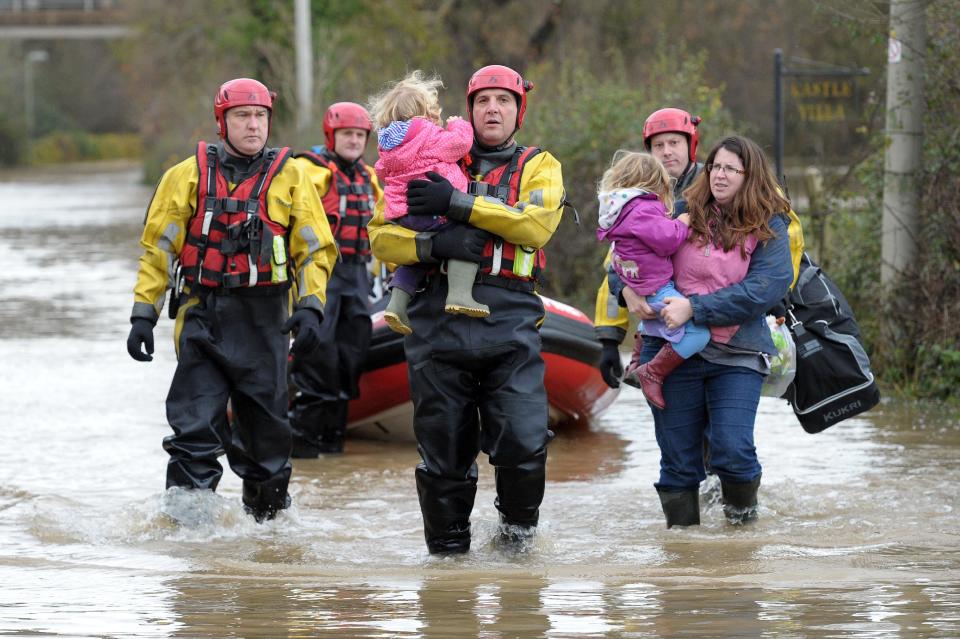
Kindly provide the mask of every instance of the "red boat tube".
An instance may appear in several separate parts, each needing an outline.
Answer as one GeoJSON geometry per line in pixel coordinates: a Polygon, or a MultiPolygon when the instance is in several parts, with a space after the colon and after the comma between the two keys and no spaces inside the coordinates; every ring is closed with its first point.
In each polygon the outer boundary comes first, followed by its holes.
{"type": "MultiPolygon", "coordinates": [[[[556,426],[568,422],[588,422],[611,404],[618,394],[604,383],[597,367],[601,351],[591,320],[575,307],[542,296],[546,315],[541,329],[542,355],[546,365],[545,382],[548,397],[551,425],[556,426]]],[[[361,396],[350,402],[348,434],[389,439],[412,440],[412,409],[403,346],[403,336],[393,331],[384,323],[381,310],[373,315],[373,331],[370,352],[359,383],[361,396]]]]}

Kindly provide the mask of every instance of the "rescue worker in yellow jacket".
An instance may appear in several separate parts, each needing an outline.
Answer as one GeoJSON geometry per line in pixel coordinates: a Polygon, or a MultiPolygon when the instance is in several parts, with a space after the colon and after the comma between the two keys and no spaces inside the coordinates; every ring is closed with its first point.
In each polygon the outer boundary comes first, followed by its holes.
{"type": "Polygon", "coordinates": [[[370,116],[362,105],[340,101],[327,108],[323,121],[325,144],[297,154],[297,160],[316,188],[326,211],[340,254],[327,287],[327,298],[324,317],[320,327],[320,346],[307,356],[295,353],[292,359],[290,379],[294,391],[289,412],[293,434],[293,458],[315,458],[320,453],[339,453],[343,451],[347,422],[348,401],[359,396],[358,381],[368,352],[372,332],[370,295],[372,282],[370,270],[371,252],[366,228],[377,202],[383,194],[374,171],[362,158],[372,127],[370,116]]]}
{"type": "Polygon", "coordinates": [[[200,142],[195,155],[170,168],[162,177],[147,211],[127,349],[136,361],[151,361],[154,348],[153,331],[163,306],[166,290],[172,286],[170,316],[176,318],[175,335],[178,363],[166,401],[167,417],[174,433],[163,440],[168,456],[166,487],[215,490],[223,472],[217,457],[225,451],[230,466],[243,480],[243,504],[259,523],[289,505],[291,433],[287,415],[286,367],[290,332],[295,333],[294,352],[308,352],[317,346],[328,278],[337,252],[318,194],[298,163],[289,159],[289,149],[266,148],[275,94],[257,80],[242,78],[225,82],[215,94],[214,113],[222,145],[200,142]],[[295,281],[298,296],[291,315],[291,281],[295,281]],[[227,400],[232,404],[234,420],[227,422],[227,400]]]}
{"type": "MultiPolygon", "coordinates": [[[[678,215],[686,209],[682,194],[704,166],[695,159],[699,138],[698,125],[702,119],[678,108],[663,108],[654,112],[645,120],[642,133],[644,146],[647,151],[663,163],[673,183],[674,215],[678,215]]],[[[604,380],[611,388],[618,388],[624,372],[618,347],[625,337],[629,326],[629,313],[621,297],[634,295],[631,290],[624,287],[614,272],[613,277],[619,289],[611,291],[610,283],[609,253],[604,263],[604,276],[597,293],[594,319],[596,334],[603,348],[599,367],[604,380]]],[[[632,299],[641,309],[641,319],[653,319],[657,316],[642,298],[632,299]]],[[[635,357],[640,356],[637,348],[635,357]]]]}
{"type": "Polygon", "coordinates": [[[468,552],[470,545],[470,517],[476,493],[478,453],[486,452],[494,468],[500,523],[498,539],[513,547],[524,548],[535,532],[544,493],[547,445],[551,437],[538,328],[545,311],[534,287],[545,262],[543,250],[559,224],[564,194],[560,164],[550,153],[518,145],[513,138],[523,121],[530,83],[509,67],[493,65],[476,70],[467,87],[467,113],[474,127],[475,143],[460,165],[472,181],[467,192],[455,191],[450,183],[436,174],[428,174],[429,180],[412,180],[408,188],[408,215],[445,215],[457,223],[436,232],[418,232],[385,221],[381,204],[369,226],[373,253],[380,259],[398,264],[429,263],[437,266],[408,306],[413,333],[404,339],[414,410],[414,429],[421,458],[415,473],[428,551],[441,554],[468,552]],[[481,266],[473,291],[476,300],[490,307],[490,316],[479,318],[444,313],[447,283],[440,264],[448,258],[475,261],[481,266]]]}

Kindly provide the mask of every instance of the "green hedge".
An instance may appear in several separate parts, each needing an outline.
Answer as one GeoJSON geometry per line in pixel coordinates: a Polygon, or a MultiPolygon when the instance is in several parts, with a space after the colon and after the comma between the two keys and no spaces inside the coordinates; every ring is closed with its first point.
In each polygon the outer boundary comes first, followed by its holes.
{"type": "Polygon", "coordinates": [[[129,133],[110,133],[96,134],[74,131],[65,132],[59,131],[42,137],[34,142],[29,153],[28,163],[36,165],[54,164],[68,162],[116,159],[141,159],[143,152],[142,138],[137,134],[129,133]]]}

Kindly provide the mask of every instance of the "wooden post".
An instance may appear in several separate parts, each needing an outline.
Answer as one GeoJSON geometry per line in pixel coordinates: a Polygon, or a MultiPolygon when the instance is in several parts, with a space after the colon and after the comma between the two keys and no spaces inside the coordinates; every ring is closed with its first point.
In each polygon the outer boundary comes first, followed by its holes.
{"type": "Polygon", "coordinates": [[[804,185],[808,200],[808,213],[813,231],[811,237],[816,237],[815,248],[810,247],[806,250],[813,255],[817,263],[822,267],[826,267],[827,253],[826,238],[827,213],[822,199],[823,191],[823,176],[819,168],[815,166],[809,166],[804,173],[804,185]]]}

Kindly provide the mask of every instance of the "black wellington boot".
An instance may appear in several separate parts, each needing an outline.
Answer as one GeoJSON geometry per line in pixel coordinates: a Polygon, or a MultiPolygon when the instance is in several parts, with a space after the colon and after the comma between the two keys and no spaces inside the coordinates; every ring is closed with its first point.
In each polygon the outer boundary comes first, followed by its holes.
{"type": "Polygon", "coordinates": [[[332,454],[343,453],[346,434],[348,403],[347,399],[328,403],[328,414],[320,434],[319,453],[332,454]]]}
{"type": "Polygon", "coordinates": [[[513,523],[505,519],[501,514],[497,533],[494,539],[494,544],[502,549],[517,553],[522,553],[532,549],[536,535],[537,529],[536,523],[532,525],[528,524],[513,523]]]}
{"type": "Polygon", "coordinates": [[[292,502],[287,490],[290,474],[290,470],[279,473],[267,481],[257,482],[244,479],[243,484],[243,493],[242,498],[245,511],[254,517],[257,523],[274,519],[278,511],[290,507],[292,502]]]}
{"type": "Polygon", "coordinates": [[[320,453],[320,448],[304,439],[295,436],[293,439],[291,457],[297,459],[313,459],[318,457],[320,453]]]}
{"type": "Polygon", "coordinates": [[[294,405],[288,413],[292,431],[292,446],[291,457],[298,459],[313,459],[318,457],[320,453],[319,445],[322,426],[327,416],[327,412],[324,408],[326,403],[315,403],[311,405],[294,405]]]}
{"type": "Polygon", "coordinates": [[[435,525],[428,530],[425,524],[425,537],[429,553],[433,555],[445,555],[464,554],[470,551],[471,537],[471,525],[469,521],[458,521],[449,523],[440,529],[435,525]]]}
{"type": "Polygon", "coordinates": [[[735,525],[740,525],[757,519],[758,515],[757,506],[757,495],[761,478],[759,476],[750,482],[744,483],[733,483],[720,480],[721,484],[724,514],[728,522],[735,525]]]}
{"type": "Polygon", "coordinates": [[[688,526],[700,524],[699,500],[698,490],[671,492],[657,489],[668,529],[674,526],[688,526]]]}

